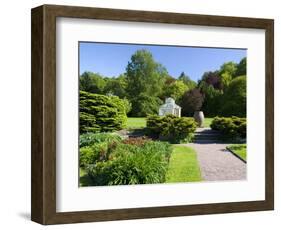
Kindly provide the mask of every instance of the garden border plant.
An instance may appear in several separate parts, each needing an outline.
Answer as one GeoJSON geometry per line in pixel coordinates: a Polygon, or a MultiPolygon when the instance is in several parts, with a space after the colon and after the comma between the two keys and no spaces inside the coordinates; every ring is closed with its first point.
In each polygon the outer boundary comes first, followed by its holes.
{"type": "Polygon", "coordinates": [[[89,186],[108,185],[148,184],[161,183],[165,182],[166,173],[168,169],[169,160],[172,152],[172,145],[166,142],[154,141],[150,139],[141,137],[122,140],[118,135],[109,133],[88,133],[80,136],[80,166],[88,175],[92,182],[89,186]]]}

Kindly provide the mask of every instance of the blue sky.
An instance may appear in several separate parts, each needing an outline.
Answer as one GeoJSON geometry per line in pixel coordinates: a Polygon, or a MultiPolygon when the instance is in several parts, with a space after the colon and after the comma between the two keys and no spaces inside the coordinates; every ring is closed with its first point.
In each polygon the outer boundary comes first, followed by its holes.
{"type": "Polygon", "coordinates": [[[166,67],[170,75],[176,78],[180,75],[181,72],[185,72],[190,78],[196,81],[201,78],[204,72],[209,71],[213,71],[219,69],[222,64],[229,61],[238,62],[244,57],[246,57],[246,49],[240,49],[211,48],[191,47],[166,46],[146,45],[118,44],[108,43],[80,42],[80,75],[85,71],[95,72],[108,77],[113,77],[125,72],[127,65],[135,51],[139,49],[144,49],[148,50],[152,53],[154,60],[160,63],[166,67]]]}

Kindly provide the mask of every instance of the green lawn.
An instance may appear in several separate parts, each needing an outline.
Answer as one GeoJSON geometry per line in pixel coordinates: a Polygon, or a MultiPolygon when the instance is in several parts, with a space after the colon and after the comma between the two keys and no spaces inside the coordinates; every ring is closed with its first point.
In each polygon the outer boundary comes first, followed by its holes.
{"type": "Polygon", "coordinates": [[[201,174],[198,162],[196,152],[191,148],[186,146],[174,145],[174,149],[172,154],[170,160],[168,171],[166,177],[166,182],[191,182],[202,181],[201,174]]]}
{"type": "Polygon", "coordinates": [[[126,128],[130,129],[130,128],[134,129],[132,128],[142,128],[146,127],[146,118],[144,117],[128,117],[127,119],[126,128]]]}
{"type": "Polygon", "coordinates": [[[212,122],[213,118],[205,118],[204,121],[204,127],[210,127],[210,125],[212,122]]]}
{"type": "Polygon", "coordinates": [[[247,156],[246,145],[247,144],[235,144],[228,146],[228,148],[244,160],[246,161],[247,156]]]}

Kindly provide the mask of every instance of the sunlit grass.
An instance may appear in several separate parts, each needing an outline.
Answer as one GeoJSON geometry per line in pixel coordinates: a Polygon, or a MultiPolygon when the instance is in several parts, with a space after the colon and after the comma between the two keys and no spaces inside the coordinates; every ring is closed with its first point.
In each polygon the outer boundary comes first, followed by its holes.
{"type": "Polygon", "coordinates": [[[235,144],[228,146],[228,148],[244,160],[246,161],[247,159],[247,151],[246,144],[235,144]]]}
{"type": "Polygon", "coordinates": [[[126,128],[130,129],[131,128],[142,128],[146,127],[146,118],[144,117],[128,117],[127,119],[126,128]]]}
{"type": "Polygon", "coordinates": [[[168,171],[166,177],[166,182],[191,182],[202,181],[200,169],[197,159],[196,151],[189,147],[185,146],[175,145],[174,148],[173,152],[170,159],[168,171]]]}

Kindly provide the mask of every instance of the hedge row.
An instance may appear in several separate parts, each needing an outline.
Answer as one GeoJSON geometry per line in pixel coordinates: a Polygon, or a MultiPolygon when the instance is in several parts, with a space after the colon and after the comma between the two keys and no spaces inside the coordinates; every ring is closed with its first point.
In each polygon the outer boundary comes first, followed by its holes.
{"type": "Polygon", "coordinates": [[[115,96],[108,96],[96,94],[88,93],[80,90],[80,133],[91,132],[108,132],[121,129],[124,127],[127,118],[126,113],[127,111],[126,104],[127,103],[115,96]]]}
{"type": "Polygon", "coordinates": [[[171,142],[172,143],[180,143],[184,141],[190,141],[192,138],[196,128],[196,123],[194,119],[193,118],[181,117],[177,117],[173,115],[160,116],[152,115],[147,118],[147,127],[148,135],[155,137],[153,138],[158,138],[162,140],[166,140],[171,142]]]}
{"type": "MultiPolygon", "coordinates": [[[[104,142],[90,143],[92,144],[80,148],[80,165],[88,174],[92,181],[92,185],[117,185],[140,184],[145,184],[162,183],[165,181],[165,177],[168,167],[169,159],[172,152],[172,146],[168,143],[164,142],[152,141],[149,139],[142,139],[127,141],[129,140],[123,141],[117,138],[115,139],[110,136],[107,138],[103,138],[104,142]]],[[[100,137],[96,137],[97,134],[87,134],[92,136],[91,139],[94,140],[100,139],[100,137]]],[[[112,135],[110,134],[103,134],[103,136],[108,135],[112,135]]]]}
{"type": "Polygon", "coordinates": [[[233,116],[231,117],[215,117],[212,122],[211,124],[211,128],[214,130],[217,130],[222,132],[226,137],[231,138],[242,138],[242,139],[246,138],[246,131],[247,125],[246,118],[241,118],[233,116]]]}

